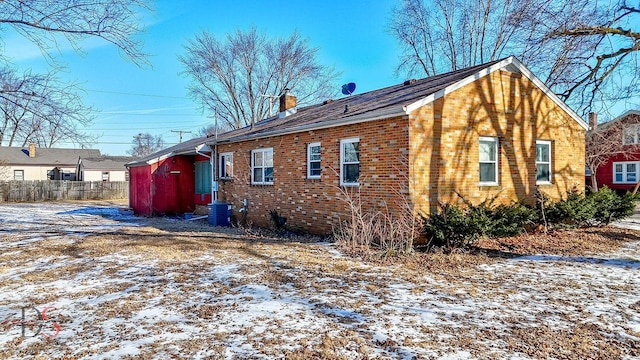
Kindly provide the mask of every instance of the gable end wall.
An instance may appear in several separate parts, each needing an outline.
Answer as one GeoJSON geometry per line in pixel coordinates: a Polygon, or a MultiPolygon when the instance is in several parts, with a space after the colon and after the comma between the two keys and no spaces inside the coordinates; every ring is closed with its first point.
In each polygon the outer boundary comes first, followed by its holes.
{"type": "Polygon", "coordinates": [[[553,199],[558,199],[572,188],[584,191],[584,162],[585,130],[526,77],[516,73],[499,70],[414,111],[411,115],[410,140],[411,188],[417,211],[428,213],[437,209],[439,204],[445,202],[462,203],[462,198],[476,204],[495,197],[497,203],[508,203],[519,200],[531,203],[534,199],[536,188],[535,167],[536,139],[552,141],[552,184],[538,186],[540,191],[553,199]],[[480,136],[498,137],[499,141],[499,186],[479,186],[479,140],[480,136]]]}

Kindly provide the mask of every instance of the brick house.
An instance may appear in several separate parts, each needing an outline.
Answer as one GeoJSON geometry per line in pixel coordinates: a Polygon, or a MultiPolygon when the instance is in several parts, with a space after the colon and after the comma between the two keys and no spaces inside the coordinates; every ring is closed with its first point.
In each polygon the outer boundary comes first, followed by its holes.
{"type": "Polygon", "coordinates": [[[341,190],[358,191],[364,208],[395,207],[403,196],[410,200],[415,212],[426,213],[433,211],[443,202],[460,202],[462,197],[474,203],[495,197],[498,202],[533,201],[536,189],[556,200],[572,188],[585,188],[585,133],[588,125],[513,56],[493,62],[419,80],[412,80],[396,85],[296,109],[296,99],[287,90],[280,98],[280,113],[248,127],[228,132],[206,141],[219,165],[214,166],[218,200],[231,204],[235,214],[243,214],[252,224],[270,226],[270,210],[276,210],[291,226],[317,233],[328,233],[337,222],[347,217],[346,205],[340,199],[341,190]]]}
{"type": "Polygon", "coordinates": [[[572,188],[585,188],[585,135],[588,125],[556,96],[517,59],[510,57],[493,62],[427,78],[298,108],[295,97],[286,90],[280,98],[280,113],[255,124],[210,138],[195,139],[130,163],[131,203],[135,211],[147,215],[164,211],[181,212],[191,211],[196,198],[204,201],[217,200],[231,205],[235,216],[242,216],[255,225],[269,227],[271,210],[286,218],[289,226],[316,233],[327,233],[348,214],[341,192],[358,192],[364,209],[395,208],[406,198],[416,213],[428,213],[437,209],[440,203],[466,200],[477,203],[493,197],[498,202],[533,201],[537,190],[556,200],[572,188]],[[213,195],[199,198],[195,187],[198,178],[205,178],[209,170],[213,179],[213,195]],[[206,168],[207,159],[194,150],[204,144],[208,146],[210,167],[206,168]],[[203,164],[199,177],[197,163],[203,164]]]}
{"type": "MultiPolygon", "coordinates": [[[[597,125],[599,131],[604,132],[604,137],[617,142],[611,145],[613,152],[603,164],[599,166],[596,172],[596,179],[599,188],[605,185],[611,189],[620,190],[633,190],[636,185],[640,180],[640,111],[636,110],[631,110],[603,124],[597,125]]],[[[595,122],[592,126],[596,126],[595,122]]]]}

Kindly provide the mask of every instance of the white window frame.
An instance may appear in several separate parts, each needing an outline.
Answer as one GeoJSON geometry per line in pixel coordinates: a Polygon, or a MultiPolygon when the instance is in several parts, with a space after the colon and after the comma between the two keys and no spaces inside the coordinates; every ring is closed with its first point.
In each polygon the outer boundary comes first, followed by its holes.
{"type": "Polygon", "coordinates": [[[273,148],[261,148],[259,149],[255,149],[251,151],[251,184],[256,185],[274,185],[273,178],[274,165],[273,152],[273,148]],[[261,169],[263,181],[256,181],[254,178],[255,169],[261,169]],[[263,164],[255,164],[255,153],[262,153],[263,164]],[[265,155],[270,153],[271,155],[272,162],[271,166],[267,166],[264,163],[265,155]],[[272,181],[266,181],[266,169],[272,168],[272,181]]]}
{"type": "Polygon", "coordinates": [[[622,134],[622,144],[625,145],[631,145],[640,144],[640,127],[637,123],[632,125],[628,125],[623,127],[622,134]],[[634,138],[629,142],[626,141],[627,136],[625,135],[630,134],[634,138]]]}
{"type": "Polygon", "coordinates": [[[552,142],[548,140],[536,140],[536,156],[535,160],[536,170],[536,184],[551,184],[553,175],[552,166],[552,142]],[[548,165],[549,169],[549,180],[537,180],[537,168],[538,164],[548,165]],[[538,161],[538,156],[537,151],[538,145],[544,145],[548,146],[548,153],[549,157],[548,161],[538,161]]]}
{"type": "Polygon", "coordinates": [[[640,162],[634,161],[629,161],[625,162],[615,162],[612,164],[613,168],[612,172],[613,176],[612,183],[617,184],[636,184],[640,178],[640,162]],[[628,171],[627,165],[631,165],[631,164],[635,165],[635,180],[631,181],[627,180],[629,172],[628,171]],[[622,181],[616,181],[616,165],[622,165],[622,172],[619,173],[622,174],[622,181]]]}
{"type": "Polygon", "coordinates": [[[500,153],[499,140],[497,137],[480,136],[478,143],[478,160],[479,168],[478,172],[479,180],[479,185],[484,186],[492,186],[499,185],[499,157],[500,153]],[[481,161],[480,156],[480,142],[495,142],[495,161],[481,161]],[[482,181],[480,178],[480,163],[489,163],[494,164],[494,169],[495,169],[494,173],[495,181],[482,181]]]}
{"type": "Polygon", "coordinates": [[[106,171],[103,171],[101,174],[101,181],[105,182],[109,182],[110,180],[110,172],[106,171]],[[106,174],[106,178],[105,176],[106,174]]]}
{"type": "MultiPolygon", "coordinates": [[[[219,178],[222,179],[232,179],[233,177],[233,152],[225,152],[219,154],[219,178]],[[226,160],[230,162],[230,171],[227,172],[226,164],[226,160]]],[[[253,159],[253,154],[252,157],[253,159]]]]}
{"type": "Polygon", "coordinates": [[[13,170],[14,180],[19,181],[24,181],[24,170],[13,170]],[[21,179],[17,179],[16,176],[18,173],[21,174],[21,179]]]}
{"type": "MultiPolygon", "coordinates": [[[[321,174],[316,175],[312,175],[311,172],[311,164],[314,163],[320,163],[321,165],[321,143],[319,142],[315,142],[313,143],[309,143],[307,147],[307,178],[310,179],[319,179],[321,178],[321,174]],[[319,158],[316,160],[312,159],[312,154],[311,150],[316,147],[320,148],[319,158]]],[[[322,172],[322,169],[320,165],[320,172],[322,172]]]]}
{"type": "MultiPolygon", "coordinates": [[[[350,138],[346,139],[342,139],[340,142],[340,186],[360,186],[359,180],[352,182],[347,182],[343,179],[346,173],[345,169],[345,165],[353,165],[357,164],[359,168],[358,172],[360,175],[360,161],[358,156],[358,161],[353,162],[346,162],[344,156],[345,144],[360,143],[360,138],[350,138]]],[[[361,152],[358,150],[358,154],[361,152]]]]}

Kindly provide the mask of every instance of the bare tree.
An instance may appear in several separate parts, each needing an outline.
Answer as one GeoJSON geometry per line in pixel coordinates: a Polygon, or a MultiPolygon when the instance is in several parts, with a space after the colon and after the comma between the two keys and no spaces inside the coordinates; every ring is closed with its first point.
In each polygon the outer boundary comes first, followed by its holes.
{"type": "Polygon", "coordinates": [[[394,9],[389,27],[391,32],[399,41],[403,49],[403,54],[397,71],[412,74],[423,74],[429,76],[475,65],[498,59],[508,53],[511,39],[521,31],[513,20],[513,16],[521,0],[485,0],[475,1],[453,0],[435,0],[431,1],[413,0],[405,0],[401,7],[394,9]]]}
{"type": "Polygon", "coordinates": [[[61,0],[57,1],[35,0],[0,0],[0,32],[6,27],[10,27],[40,48],[43,54],[55,67],[47,74],[34,74],[28,71],[20,75],[4,54],[0,52],[0,134],[0,145],[15,145],[31,141],[42,147],[50,147],[64,140],[85,145],[94,139],[78,129],[92,122],[91,108],[84,106],[76,84],[62,82],[56,75],[62,65],[53,57],[54,50],[59,50],[62,41],[66,41],[77,53],[82,53],[81,41],[88,38],[99,38],[117,47],[125,57],[140,66],[148,64],[146,56],[141,50],[142,43],[136,37],[141,31],[138,20],[141,13],[150,9],[145,0],[61,0]]]}
{"type": "Polygon", "coordinates": [[[217,134],[221,134],[227,131],[231,130],[231,128],[227,126],[219,126],[221,125],[216,126],[215,124],[210,124],[212,125],[205,126],[201,128],[196,132],[196,136],[204,137],[204,136],[208,137],[212,137],[216,135],[217,134]]]}
{"type": "Polygon", "coordinates": [[[393,11],[389,28],[404,49],[398,69],[399,73],[432,75],[494,60],[510,55],[515,55],[537,74],[555,92],[584,115],[594,110],[594,106],[640,94],[638,58],[640,47],[640,34],[631,28],[640,24],[640,11],[623,0],[611,2],[599,2],[595,0],[561,0],[557,1],[537,0],[435,0],[427,2],[420,0],[407,0],[393,11]]]}
{"type": "Polygon", "coordinates": [[[6,0],[0,2],[0,25],[7,25],[12,27],[27,39],[39,47],[45,54],[49,54],[51,50],[59,47],[60,36],[64,37],[77,52],[81,52],[80,41],[87,38],[99,38],[114,45],[128,58],[135,63],[140,65],[148,63],[146,56],[141,50],[142,44],[136,37],[142,30],[139,23],[139,17],[141,12],[150,10],[148,1],[140,0],[59,0],[55,1],[39,0],[6,0]]]}
{"type": "Polygon", "coordinates": [[[306,41],[296,32],[285,38],[270,39],[253,28],[247,31],[238,31],[226,35],[222,40],[206,32],[199,34],[185,46],[186,53],[179,57],[185,68],[183,74],[191,78],[192,82],[189,88],[191,95],[203,104],[204,108],[217,113],[223,127],[238,128],[252,124],[271,115],[271,100],[264,95],[279,95],[286,88],[293,89],[300,105],[328,98],[337,91],[333,83],[337,77],[333,69],[318,64],[316,56],[317,49],[309,47],[306,41]]]}
{"type": "Polygon", "coordinates": [[[82,133],[77,127],[86,125],[91,122],[90,108],[84,106],[74,84],[68,85],[63,85],[58,82],[53,73],[42,75],[27,72],[20,74],[8,67],[0,68],[0,82],[3,86],[4,95],[0,100],[0,145],[13,146],[24,146],[31,141],[39,147],[51,147],[62,141],[69,141],[84,146],[93,139],[89,136],[82,133]]]}
{"type": "Polygon", "coordinates": [[[126,152],[134,157],[138,158],[146,156],[160,150],[164,147],[164,141],[160,135],[154,136],[149,133],[140,133],[134,136],[132,143],[133,145],[131,149],[126,152]]]}

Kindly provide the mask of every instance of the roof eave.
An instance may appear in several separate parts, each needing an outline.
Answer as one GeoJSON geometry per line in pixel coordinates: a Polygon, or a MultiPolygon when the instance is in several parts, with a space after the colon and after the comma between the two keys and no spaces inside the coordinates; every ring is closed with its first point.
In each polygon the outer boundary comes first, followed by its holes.
{"type": "Polygon", "coordinates": [[[229,143],[264,138],[268,137],[285,135],[307,131],[310,131],[362,123],[372,121],[399,116],[409,115],[404,107],[394,107],[365,113],[348,117],[324,121],[287,128],[279,129],[260,133],[244,135],[220,140],[213,140],[206,143],[211,145],[223,143],[229,143]]]}

